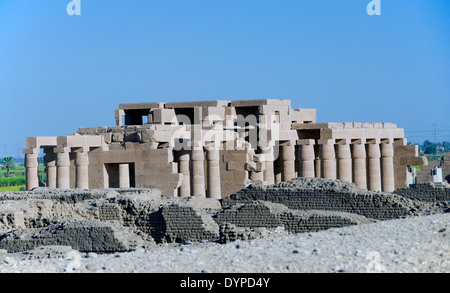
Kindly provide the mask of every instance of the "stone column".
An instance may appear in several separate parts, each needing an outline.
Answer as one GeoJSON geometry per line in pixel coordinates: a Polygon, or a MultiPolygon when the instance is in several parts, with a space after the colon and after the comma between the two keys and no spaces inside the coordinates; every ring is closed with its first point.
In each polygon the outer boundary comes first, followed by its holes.
{"type": "Polygon", "coordinates": [[[57,188],[57,174],[56,159],[56,155],[53,151],[53,149],[45,149],[46,156],[45,154],[44,160],[46,167],[47,183],[47,187],[57,188]]]}
{"type": "Polygon", "coordinates": [[[119,164],[119,188],[130,188],[130,179],[129,168],[129,164],[119,164]]]}
{"type": "Polygon", "coordinates": [[[57,169],[57,188],[62,189],[70,189],[70,158],[69,151],[70,153],[70,148],[69,148],[63,147],[65,148],[59,148],[57,151],[57,159],[56,163],[57,169]]]}
{"type": "Polygon", "coordinates": [[[220,168],[219,164],[220,158],[220,153],[218,147],[211,147],[211,149],[207,150],[207,154],[208,176],[207,175],[208,182],[208,192],[209,198],[220,199],[221,197],[221,191],[220,168]]]}
{"type": "Polygon", "coordinates": [[[347,142],[343,142],[337,145],[337,157],[338,175],[338,179],[349,182],[352,182],[352,160],[351,155],[350,146],[347,142]]]}
{"type": "Polygon", "coordinates": [[[192,151],[192,155],[191,159],[192,163],[192,196],[199,196],[206,197],[205,185],[204,166],[204,157],[203,148],[198,147],[194,147],[192,151]]]}
{"type": "Polygon", "coordinates": [[[77,152],[75,161],[76,167],[76,188],[81,189],[89,189],[89,181],[88,166],[89,164],[88,153],[87,151],[83,151],[81,152],[77,152]]]}
{"type": "Polygon", "coordinates": [[[314,140],[310,139],[306,139],[298,141],[301,145],[301,168],[302,170],[301,175],[302,177],[313,178],[315,177],[315,159],[314,144],[314,140]]]}
{"type": "Polygon", "coordinates": [[[199,196],[206,197],[204,161],[203,142],[202,117],[202,107],[194,107],[194,120],[190,130],[192,152],[191,153],[191,169],[192,174],[191,178],[192,184],[191,190],[193,196],[199,196]]]}
{"type": "Polygon", "coordinates": [[[381,153],[382,175],[382,190],[386,192],[393,192],[395,189],[394,165],[393,159],[394,155],[393,145],[392,141],[388,141],[381,144],[381,153]]]}
{"type": "Polygon", "coordinates": [[[262,149],[262,153],[264,158],[264,172],[263,170],[264,184],[267,185],[271,185],[275,183],[274,168],[274,160],[273,145],[269,145],[271,146],[266,146],[262,149]]]}
{"type": "Polygon", "coordinates": [[[359,141],[352,144],[352,152],[353,166],[352,170],[353,174],[353,181],[358,188],[363,189],[367,189],[366,160],[366,155],[365,146],[364,142],[359,141]]]}
{"type": "Polygon", "coordinates": [[[186,197],[191,195],[190,178],[190,155],[188,151],[184,150],[181,150],[179,154],[179,160],[178,164],[179,168],[179,173],[183,174],[183,178],[181,186],[179,188],[179,196],[182,197],[186,197]]]}
{"type": "Polygon", "coordinates": [[[315,173],[315,177],[318,178],[322,178],[321,157],[320,159],[320,144],[319,146],[318,144],[314,146],[315,160],[314,159],[315,173]]]}
{"type": "Polygon", "coordinates": [[[321,164],[322,172],[322,177],[328,179],[336,179],[336,161],[334,144],[334,140],[319,140],[320,150],[321,164]]]}
{"type": "Polygon", "coordinates": [[[368,154],[367,152],[368,160],[368,166],[369,190],[376,191],[381,191],[381,175],[380,156],[381,158],[380,149],[380,144],[376,141],[368,142],[368,154]]]}
{"type": "Polygon", "coordinates": [[[284,181],[288,181],[294,178],[295,178],[295,147],[292,143],[288,145],[281,146],[282,150],[283,169],[282,176],[282,180],[284,181]]]}
{"type": "Polygon", "coordinates": [[[38,154],[39,150],[37,149],[29,149],[24,151],[25,153],[25,165],[26,173],[25,171],[26,179],[26,190],[31,190],[34,188],[39,187],[38,168],[38,154]]]}

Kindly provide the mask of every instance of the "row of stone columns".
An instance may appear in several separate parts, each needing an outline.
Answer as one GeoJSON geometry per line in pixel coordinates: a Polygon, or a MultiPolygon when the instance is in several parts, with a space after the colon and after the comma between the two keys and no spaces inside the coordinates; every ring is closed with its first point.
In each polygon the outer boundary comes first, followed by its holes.
{"type": "MultiPolygon", "coordinates": [[[[393,191],[395,187],[393,159],[393,148],[392,141],[388,140],[380,142],[375,140],[367,141],[367,153],[365,142],[355,141],[350,144],[346,141],[320,140],[318,151],[314,148],[316,140],[304,139],[299,141],[297,146],[293,144],[281,145],[282,167],[282,180],[287,181],[297,176],[302,177],[320,177],[330,179],[339,179],[355,183],[357,187],[365,189],[376,190],[393,191]],[[298,162],[298,170],[296,170],[296,158],[298,162]],[[299,155],[297,159],[295,153],[299,155]]],[[[220,172],[220,157],[218,148],[208,148],[205,157],[203,147],[194,147],[192,151],[180,151],[178,158],[179,171],[183,176],[182,184],[179,188],[179,196],[199,195],[205,197],[221,199],[220,172]],[[205,188],[205,159],[207,167],[207,188],[205,188]]],[[[47,186],[62,189],[70,189],[70,148],[55,148],[46,150],[47,186]]],[[[88,150],[81,148],[76,151],[75,161],[76,171],[76,189],[89,189],[88,165],[89,167],[88,150]]],[[[38,152],[34,150],[27,150],[25,162],[27,181],[27,191],[38,186],[38,152]]],[[[273,147],[263,149],[264,164],[263,179],[266,184],[275,184],[274,163],[275,158],[273,147]]],[[[119,164],[119,188],[130,188],[129,164],[119,164]]]]}
{"type": "MultiPolygon", "coordinates": [[[[47,177],[47,186],[60,189],[70,189],[70,148],[56,148],[52,149],[45,149],[46,155],[44,159],[46,167],[47,177]]],[[[88,165],[89,167],[88,151],[84,149],[80,151],[76,152],[75,162],[76,170],[76,188],[81,189],[89,189],[89,182],[88,165]]],[[[26,181],[26,189],[29,190],[39,186],[38,175],[38,151],[31,152],[27,151],[25,155],[26,181]]]]}
{"type": "MultiPolygon", "coordinates": [[[[394,168],[393,159],[394,153],[392,140],[388,139],[384,140],[368,140],[365,142],[358,139],[351,143],[347,140],[318,140],[318,150],[314,147],[316,143],[314,139],[303,139],[298,141],[297,149],[298,159],[298,170],[295,169],[295,148],[294,144],[281,145],[282,165],[282,175],[283,181],[288,181],[296,176],[303,177],[319,177],[329,179],[338,179],[354,183],[359,188],[377,191],[385,191],[392,192],[395,188],[394,168]]],[[[274,184],[273,150],[269,148],[263,151],[265,160],[264,179],[265,184],[274,184]]]]}
{"type": "Polygon", "coordinates": [[[191,152],[187,151],[181,151],[178,155],[178,160],[179,172],[184,176],[180,187],[179,188],[179,196],[184,197],[193,195],[218,199],[221,198],[220,161],[220,154],[218,148],[207,149],[206,153],[207,173],[207,190],[205,187],[205,157],[203,147],[195,147],[191,152]]]}

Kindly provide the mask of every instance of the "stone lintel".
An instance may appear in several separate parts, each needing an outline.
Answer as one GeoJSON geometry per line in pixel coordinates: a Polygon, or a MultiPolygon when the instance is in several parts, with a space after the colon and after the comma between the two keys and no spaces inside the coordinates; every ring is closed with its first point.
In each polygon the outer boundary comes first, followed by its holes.
{"type": "Polygon", "coordinates": [[[57,144],[57,137],[27,137],[26,140],[26,148],[28,149],[35,148],[39,149],[42,147],[52,146],[56,146],[57,144]]]}
{"type": "Polygon", "coordinates": [[[182,102],[176,102],[166,103],[164,104],[164,108],[169,109],[184,108],[188,108],[209,107],[221,107],[226,106],[231,102],[229,101],[219,100],[216,100],[212,101],[202,101],[182,102]]]}
{"type": "Polygon", "coordinates": [[[133,103],[119,104],[119,110],[140,110],[147,109],[162,108],[164,107],[164,103],[156,102],[151,102],[147,103],[133,103]]]}
{"type": "Polygon", "coordinates": [[[290,100],[282,99],[256,99],[254,100],[239,100],[231,101],[230,104],[231,107],[255,107],[265,105],[291,106],[291,102],[290,100]]]}
{"type": "Polygon", "coordinates": [[[296,130],[315,130],[319,129],[330,128],[330,123],[292,123],[291,128],[291,129],[296,130]]]}

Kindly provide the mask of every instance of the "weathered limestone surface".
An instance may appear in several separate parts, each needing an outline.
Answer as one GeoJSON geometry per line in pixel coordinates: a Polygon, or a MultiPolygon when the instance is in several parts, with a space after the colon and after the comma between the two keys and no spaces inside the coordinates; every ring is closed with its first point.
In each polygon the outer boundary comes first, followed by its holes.
{"type": "Polygon", "coordinates": [[[42,246],[67,246],[80,251],[109,252],[134,250],[139,245],[151,245],[155,243],[183,243],[209,241],[222,243],[239,239],[253,239],[278,231],[289,233],[313,232],[331,228],[368,223],[375,220],[382,220],[426,214],[450,212],[449,187],[421,185],[411,188],[398,190],[394,193],[371,191],[359,189],[352,183],[337,180],[314,178],[295,178],[289,181],[268,186],[252,185],[228,197],[219,200],[202,196],[176,197],[161,196],[161,192],[155,189],[133,188],[88,190],[64,190],[53,188],[37,188],[32,191],[0,193],[0,248],[12,252],[32,250],[42,246]]]}
{"type": "Polygon", "coordinates": [[[159,189],[164,196],[180,197],[197,196],[220,199],[237,192],[250,184],[270,185],[301,176],[342,180],[355,183],[359,188],[389,192],[408,185],[412,179],[411,165],[426,165],[426,159],[418,156],[418,146],[408,145],[402,129],[391,123],[316,123],[316,109],[293,109],[290,100],[268,99],[257,100],[172,102],[168,103],[151,102],[146,103],[120,104],[114,115],[116,126],[81,128],[73,135],[44,137],[27,137],[25,150],[26,189],[30,190],[41,185],[62,189],[145,188],[159,189]],[[45,154],[44,161],[48,179],[46,183],[39,183],[37,171],[38,163],[37,157],[42,148],[45,154]]]}

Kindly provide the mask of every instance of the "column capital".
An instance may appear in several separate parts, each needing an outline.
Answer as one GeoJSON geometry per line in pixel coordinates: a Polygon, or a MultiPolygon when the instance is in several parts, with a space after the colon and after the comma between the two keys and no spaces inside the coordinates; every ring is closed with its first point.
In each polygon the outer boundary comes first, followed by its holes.
{"type": "Polygon", "coordinates": [[[365,138],[362,138],[358,139],[351,139],[351,144],[366,144],[366,140],[365,138]]]}
{"type": "Polygon", "coordinates": [[[75,165],[78,166],[87,166],[89,165],[89,161],[88,154],[87,152],[77,152],[76,155],[75,165]]]}
{"type": "Polygon", "coordinates": [[[394,143],[394,139],[392,138],[381,138],[380,141],[381,144],[392,144],[394,143]]]}
{"type": "Polygon", "coordinates": [[[296,141],[297,143],[297,145],[313,145],[315,144],[315,140],[313,139],[300,139],[296,141]]]}
{"type": "Polygon", "coordinates": [[[367,152],[367,156],[370,158],[379,158],[381,156],[380,145],[376,143],[369,143],[368,146],[367,152]]]}
{"type": "Polygon", "coordinates": [[[54,153],[70,153],[71,150],[70,147],[55,147],[54,149],[54,153]]]}
{"type": "Polygon", "coordinates": [[[351,159],[351,154],[350,145],[348,144],[337,144],[337,151],[336,158],[341,159],[351,159]]]}
{"type": "Polygon", "coordinates": [[[215,148],[213,148],[208,150],[207,149],[206,155],[207,153],[207,160],[210,161],[219,161],[220,159],[220,154],[219,149],[215,148]]]}
{"type": "Polygon", "coordinates": [[[351,139],[345,138],[347,139],[336,139],[336,144],[339,145],[347,145],[351,144],[351,139]]]}
{"type": "Polygon", "coordinates": [[[34,153],[30,153],[32,154],[25,154],[25,167],[30,168],[38,168],[39,163],[38,162],[38,154],[34,153]]]}
{"type": "Polygon", "coordinates": [[[394,148],[392,143],[388,142],[389,143],[382,143],[380,144],[381,148],[381,156],[384,157],[393,157],[394,155],[394,148]]]}
{"type": "Polygon", "coordinates": [[[367,139],[366,140],[366,144],[380,144],[380,138],[369,138],[367,139]]]}
{"type": "Polygon", "coordinates": [[[23,154],[27,155],[36,154],[36,155],[39,154],[40,150],[39,148],[26,148],[28,149],[23,149],[23,154]]]}
{"type": "Polygon", "coordinates": [[[336,144],[336,140],[334,139],[319,139],[318,142],[319,145],[332,145],[336,144]]]}
{"type": "Polygon", "coordinates": [[[289,140],[285,141],[281,143],[281,142],[279,143],[280,147],[289,146],[295,146],[296,144],[296,140],[289,140]]]}
{"type": "Polygon", "coordinates": [[[88,153],[90,151],[90,147],[86,146],[81,146],[83,147],[78,147],[73,149],[72,152],[79,153],[88,153]]]}
{"type": "Polygon", "coordinates": [[[352,157],[355,159],[364,159],[366,158],[366,154],[365,145],[362,143],[354,143],[352,147],[352,157]]]}

